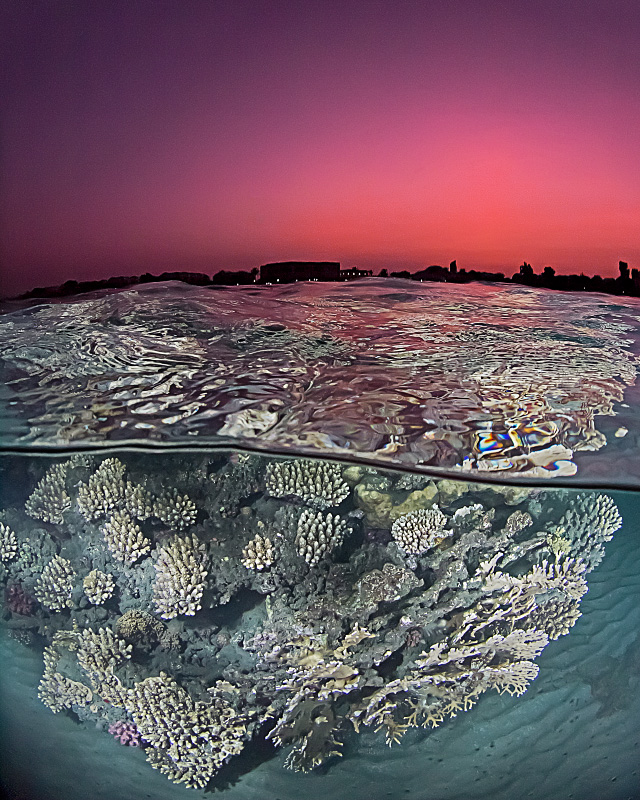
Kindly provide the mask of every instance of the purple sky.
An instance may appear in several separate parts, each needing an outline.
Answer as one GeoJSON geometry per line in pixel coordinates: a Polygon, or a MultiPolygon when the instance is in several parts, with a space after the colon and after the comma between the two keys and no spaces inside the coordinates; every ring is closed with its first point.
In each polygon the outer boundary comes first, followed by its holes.
{"type": "Polygon", "coordinates": [[[216,2],[111,0],[5,1],[0,12],[3,41],[1,202],[2,294],[11,294],[39,285],[149,271],[246,269],[274,259],[329,259],[368,268],[415,269],[457,258],[459,266],[513,270],[526,258],[537,270],[550,263],[560,272],[614,273],[621,258],[640,268],[640,2],[537,2],[426,2],[330,2],[216,2]]]}

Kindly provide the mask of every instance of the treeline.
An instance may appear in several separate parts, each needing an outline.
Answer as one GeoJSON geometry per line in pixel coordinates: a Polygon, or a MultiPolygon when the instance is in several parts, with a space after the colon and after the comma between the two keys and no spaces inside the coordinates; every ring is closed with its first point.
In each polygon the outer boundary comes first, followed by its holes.
{"type": "MultiPolygon", "coordinates": [[[[378,277],[391,277],[419,281],[434,281],[454,283],[467,283],[476,281],[516,283],[541,288],[570,291],[588,291],[640,297],[640,273],[638,269],[629,270],[627,262],[619,261],[619,276],[615,278],[604,278],[599,275],[589,276],[584,274],[556,275],[554,269],[548,266],[538,275],[526,261],[520,266],[519,271],[510,278],[501,273],[472,270],[458,269],[454,260],[447,269],[437,264],[412,274],[406,270],[388,273],[384,268],[378,277]]],[[[248,271],[220,271],[211,277],[204,273],[182,272],[165,272],[157,276],[148,273],[138,276],[120,276],[94,281],[80,281],[70,280],[57,287],[37,287],[21,295],[17,299],[44,298],[57,298],[105,289],[119,289],[136,284],[169,281],[178,281],[197,286],[224,286],[255,285],[258,277],[258,267],[248,271]]]]}
{"type": "Polygon", "coordinates": [[[519,272],[508,278],[504,274],[472,270],[458,269],[454,260],[448,269],[435,265],[415,273],[404,271],[387,273],[386,269],[381,271],[380,277],[395,277],[422,281],[426,280],[456,283],[466,283],[474,281],[502,282],[517,283],[534,287],[568,291],[587,291],[640,297],[640,271],[634,268],[630,271],[627,262],[619,261],[619,276],[615,278],[604,278],[600,275],[588,276],[584,274],[557,275],[552,267],[548,266],[540,273],[536,274],[531,265],[525,262],[519,267],[519,272]]]}
{"type": "Polygon", "coordinates": [[[136,284],[169,281],[181,281],[188,284],[199,286],[226,286],[255,284],[259,269],[255,268],[249,272],[245,271],[227,271],[223,270],[211,277],[203,273],[185,272],[165,272],[159,275],[153,275],[148,273],[138,276],[118,276],[100,280],[90,281],[81,281],[69,280],[59,286],[53,287],[37,287],[21,295],[17,299],[44,298],[52,298],[70,296],[103,289],[122,288],[136,284]]]}

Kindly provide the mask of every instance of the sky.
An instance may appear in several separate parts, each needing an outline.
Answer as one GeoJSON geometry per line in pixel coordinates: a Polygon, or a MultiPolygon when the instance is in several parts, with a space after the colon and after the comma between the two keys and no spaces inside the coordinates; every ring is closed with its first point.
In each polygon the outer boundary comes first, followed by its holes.
{"type": "Polygon", "coordinates": [[[170,270],[215,271],[245,269],[278,260],[339,260],[343,266],[414,270],[456,259],[459,267],[514,271],[526,259],[537,271],[550,264],[560,273],[617,274],[618,259],[640,268],[640,4],[635,0],[504,0],[338,0],[149,0],[4,0],[1,10],[0,292],[6,296],[40,285],[170,270]]]}

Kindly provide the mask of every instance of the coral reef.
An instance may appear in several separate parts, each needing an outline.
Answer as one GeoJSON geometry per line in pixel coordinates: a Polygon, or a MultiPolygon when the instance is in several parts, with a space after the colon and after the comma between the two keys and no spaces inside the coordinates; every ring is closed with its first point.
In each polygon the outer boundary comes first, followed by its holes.
{"type": "Polygon", "coordinates": [[[448,537],[453,535],[453,531],[445,529],[447,518],[440,510],[436,504],[434,507],[428,510],[417,510],[400,517],[394,522],[391,528],[392,535],[401,550],[405,553],[411,555],[420,555],[437,546],[448,537]]]}
{"type": "Polygon", "coordinates": [[[32,491],[27,505],[3,510],[0,526],[0,579],[4,585],[5,619],[15,626],[32,626],[47,640],[39,697],[52,711],[107,730],[124,744],[144,747],[149,763],[173,781],[200,789],[210,784],[225,763],[262,735],[286,750],[285,767],[306,772],[341,754],[344,731],[369,727],[394,744],[413,726],[435,727],[472,706],[485,691],[521,695],[538,673],[537,658],[548,642],[568,633],[579,618],[588,574],[602,558],[604,546],[621,524],[620,512],[607,494],[488,486],[323,462],[216,453],[172,455],[161,461],[131,454],[120,458],[70,460],[49,470],[32,491]],[[32,517],[37,509],[47,526],[34,529],[32,517]],[[8,612],[32,619],[10,619],[8,612]]]}
{"type": "Polygon", "coordinates": [[[25,503],[25,511],[30,516],[51,523],[60,524],[64,522],[63,512],[71,507],[71,499],[66,490],[65,486],[68,464],[56,464],[47,471],[25,503]]]}
{"type": "Polygon", "coordinates": [[[53,611],[60,611],[73,606],[72,597],[76,573],[68,559],[55,555],[44,568],[35,586],[35,596],[44,606],[53,611]]]}
{"type": "Polygon", "coordinates": [[[309,504],[320,509],[324,509],[338,505],[349,495],[349,485],[343,480],[340,465],[309,460],[271,462],[267,467],[266,478],[266,485],[268,493],[275,498],[297,497],[309,504]]]}
{"type": "Polygon", "coordinates": [[[114,581],[112,576],[94,568],[83,580],[83,586],[84,594],[92,605],[101,605],[109,599],[113,595],[114,589],[114,581]]]}
{"type": "Polygon", "coordinates": [[[18,544],[16,534],[7,526],[0,522],[0,562],[8,562],[14,560],[18,554],[18,544]]]}
{"type": "Polygon", "coordinates": [[[275,559],[275,548],[271,541],[268,537],[257,534],[247,545],[242,552],[242,563],[247,569],[258,570],[262,570],[272,565],[275,559]]]}
{"type": "Polygon", "coordinates": [[[194,535],[175,536],[169,544],[159,549],[155,565],[156,577],[153,587],[153,598],[156,609],[162,618],[171,619],[179,615],[193,616],[201,607],[201,601],[208,572],[206,567],[205,548],[194,535]]]}
{"type": "Polygon", "coordinates": [[[133,520],[127,510],[115,511],[108,521],[102,528],[103,536],[109,550],[115,559],[125,564],[132,564],[150,552],[151,548],[150,542],[143,534],[139,526],[133,520]]]}
{"type": "Polygon", "coordinates": [[[302,512],[299,518],[295,543],[297,553],[305,559],[309,566],[315,566],[323,557],[339,547],[343,540],[347,526],[345,521],[336,514],[317,512],[307,509],[302,512]]]}

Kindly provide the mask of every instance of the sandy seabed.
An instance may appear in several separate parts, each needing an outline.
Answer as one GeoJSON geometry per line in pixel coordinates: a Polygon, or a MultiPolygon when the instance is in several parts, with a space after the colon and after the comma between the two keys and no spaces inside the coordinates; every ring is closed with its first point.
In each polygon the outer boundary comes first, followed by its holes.
{"type": "MultiPolygon", "coordinates": [[[[343,800],[406,800],[623,800],[640,798],[640,494],[612,493],[626,523],[607,546],[604,560],[589,576],[589,591],[581,603],[582,615],[569,635],[551,643],[539,658],[540,674],[522,698],[485,694],[470,712],[451,719],[433,731],[409,730],[401,744],[388,749],[381,734],[347,735],[343,758],[334,760],[328,769],[306,775],[282,769],[283,751],[239,777],[224,776],[214,794],[226,800],[343,800]]],[[[54,715],[36,697],[42,670],[41,656],[0,631],[0,768],[6,796],[14,800],[191,800],[208,794],[173,784],[146,763],[144,751],[122,746],[100,731],[78,724],[64,714],[54,715]]]]}

